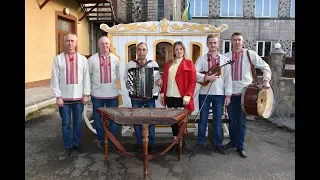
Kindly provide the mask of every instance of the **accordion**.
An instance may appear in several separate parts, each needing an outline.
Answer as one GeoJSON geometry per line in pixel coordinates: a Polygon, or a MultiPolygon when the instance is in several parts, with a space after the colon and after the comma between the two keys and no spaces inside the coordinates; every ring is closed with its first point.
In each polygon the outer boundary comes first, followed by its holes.
{"type": "Polygon", "coordinates": [[[143,67],[132,68],[128,69],[128,76],[127,74],[128,79],[127,84],[128,82],[129,89],[128,87],[129,97],[134,98],[140,98],[157,99],[161,88],[154,83],[159,79],[161,79],[160,70],[158,67],[153,67],[151,68],[143,66],[143,67]]]}

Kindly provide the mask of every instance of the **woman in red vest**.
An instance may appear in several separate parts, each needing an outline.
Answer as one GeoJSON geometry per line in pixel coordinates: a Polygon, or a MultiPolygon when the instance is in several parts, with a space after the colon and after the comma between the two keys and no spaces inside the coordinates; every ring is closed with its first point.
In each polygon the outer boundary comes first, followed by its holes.
{"type": "MultiPolygon", "coordinates": [[[[164,65],[162,78],[163,82],[162,89],[161,87],[160,101],[163,106],[167,106],[169,108],[184,108],[194,112],[194,98],[193,98],[196,85],[196,70],[193,61],[186,59],[186,50],[184,44],[180,41],[178,41],[173,44],[174,55],[172,60],[168,60],[164,65]]],[[[178,127],[177,123],[171,126],[172,128],[173,138],[176,139],[178,134],[178,127]]]]}

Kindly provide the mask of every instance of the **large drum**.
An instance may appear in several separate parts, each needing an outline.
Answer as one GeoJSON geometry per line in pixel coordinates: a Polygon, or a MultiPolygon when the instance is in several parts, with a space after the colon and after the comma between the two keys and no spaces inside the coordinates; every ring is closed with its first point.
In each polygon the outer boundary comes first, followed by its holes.
{"type": "Polygon", "coordinates": [[[242,109],[245,113],[247,115],[249,115],[258,116],[266,119],[270,117],[273,113],[275,104],[275,100],[272,85],[270,88],[266,89],[261,88],[260,85],[258,85],[254,83],[252,83],[245,87],[242,93],[241,99],[241,103],[242,109]]]}

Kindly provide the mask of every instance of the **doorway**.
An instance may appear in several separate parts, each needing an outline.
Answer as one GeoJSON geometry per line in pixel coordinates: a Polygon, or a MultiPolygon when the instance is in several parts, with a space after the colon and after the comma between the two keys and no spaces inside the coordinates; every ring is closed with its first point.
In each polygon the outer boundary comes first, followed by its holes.
{"type": "Polygon", "coordinates": [[[195,63],[197,60],[201,55],[201,47],[198,45],[201,43],[194,44],[196,43],[191,43],[191,60],[195,63]]]}
{"type": "Polygon", "coordinates": [[[160,71],[161,76],[163,72],[164,63],[165,64],[169,59],[170,61],[173,57],[173,45],[171,43],[167,42],[159,42],[156,46],[156,62],[158,63],[160,71]]]}
{"type": "MultiPolygon", "coordinates": [[[[56,49],[56,53],[59,54],[63,52],[64,52],[64,35],[71,33],[77,34],[76,23],[76,18],[73,16],[69,14],[70,15],[64,15],[63,12],[57,11],[56,12],[56,33],[57,39],[56,45],[57,45],[56,49]]],[[[77,46],[76,49],[77,51],[77,46]]]]}

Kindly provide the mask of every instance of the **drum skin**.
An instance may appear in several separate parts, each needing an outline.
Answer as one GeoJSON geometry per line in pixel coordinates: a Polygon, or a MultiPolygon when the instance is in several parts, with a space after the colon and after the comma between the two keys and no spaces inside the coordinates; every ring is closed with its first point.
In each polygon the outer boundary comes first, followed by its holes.
{"type": "Polygon", "coordinates": [[[244,88],[241,98],[241,105],[242,109],[246,115],[250,115],[257,116],[267,119],[268,118],[273,114],[275,103],[273,91],[273,88],[271,87],[268,89],[262,89],[256,84],[252,83],[250,84],[244,88]]]}
{"type": "Polygon", "coordinates": [[[246,115],[250,115],[259,116],[257,109],[257,103],[258,95],[260,90],[258,86],[255,84],[251,84],[247,86],[246,86],[243,91],[241,98],[241,103],[242,109],[245,113],[246,115]]]}

